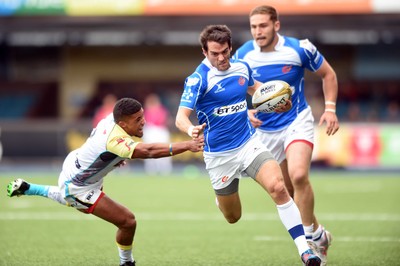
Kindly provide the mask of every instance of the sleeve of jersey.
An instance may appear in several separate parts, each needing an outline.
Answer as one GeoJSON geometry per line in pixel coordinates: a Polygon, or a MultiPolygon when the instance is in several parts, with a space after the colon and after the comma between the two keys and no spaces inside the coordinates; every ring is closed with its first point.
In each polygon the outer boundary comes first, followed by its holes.
{"type": "Polygon", "coordinates": [[[132,156],[134,150],[138,142],[135,142],[122,128],[117,125],[113,128],[113,129],[108,138],[107,143],[107,147],[106,147],[108,151],[113,153],[122,158],[125,158],[130,159],[132,156]]]}
{"type": "Polygon", "coordinates": [[[180,107],[185,107],[190,109],[194,109],[199,93],[202,81],[201,77],[199,74],[195,73],[185,79],[184,90],[181,97],[180,103],[180,107]]]}
{"type": "Polygon", "coordinates": [[[255,84],[255,79],[253,77],[253,72],[249,65],[248,64],[248,63],[242,60],[239,60],[242,62],[246,65],[249,77],[248,76],[249,83],[248,81],[248,86],[251,87],[255,84]]]}
{"type": "Polygon", "coordinates": [[[249,40],[236,50],[236,51],[232,57],[232,59],[243,59],[244,57],[249,51],[254,50],[253,40],[249,40]]]}
{"type": "Polygon", "coordinates": [[[232,57],[233,60],[241,59],[240,54],[240,47],[234,54],[232,57]]]}
{"type": "Polygon", "coordinates": [[[307,39],[303,39],[305,40],[300,40],[300,41],[299,45],[303,54],[301,54],[302,61],[306,68],[314,72],[318,70],[322,64],[324,60],[324,58],[319,52],[315,46],[307,39]]]}

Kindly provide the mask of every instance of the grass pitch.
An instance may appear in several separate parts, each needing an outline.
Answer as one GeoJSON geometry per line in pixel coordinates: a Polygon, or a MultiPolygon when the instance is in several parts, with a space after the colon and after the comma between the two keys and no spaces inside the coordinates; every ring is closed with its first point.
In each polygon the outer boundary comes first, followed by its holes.
{"type": "MultiPolygon", "coordinates": [[[[247,178],[240,182],[240,191],[243,208],[243,217],[238,223],[231,225],[226,222],[214,203],[215,198],[207,176],[201,176],[190,179],[183,176],[154,177],[141,174],[124,172],[111,174],[105,178],[105,192],[114,199],[130,208],[135,214],[138,221],[134,249],[134,256],[140,266],[198,266],[301,265],[297,250],[289,235],[279,220],[277,211],[272,201],[255,182],[247,178]]],[[[400,174],[358,174],[342,172],[326,173],[312,171],[312,180],[316,198],[316,213],[319,220],[334,235],[333,243],[329,251],[329,265],[400,265],[400,174]]],[[[29,265],[45,266],[50,265],[118,265],[118,255],[115,243],[116,228],[106,222],[43,198],[33,197],[8,198],[5,193],[6,184],[13,178],[0,174],[0,203],[0,266],[29,265]]],[[[56,185],[58,173],[12,174],[32,182],[56,185]]]]}

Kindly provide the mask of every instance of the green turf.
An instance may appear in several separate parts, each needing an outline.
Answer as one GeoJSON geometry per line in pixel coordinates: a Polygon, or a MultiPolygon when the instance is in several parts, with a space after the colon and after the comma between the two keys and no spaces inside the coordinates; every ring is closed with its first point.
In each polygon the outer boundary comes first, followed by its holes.
{"type": "MultiPolygon", "coordinates": [[[[105,192],[111,197],[130,208],[137,216],[138,226],[135,241],[134,255],[140,266],[159,266],[230,265],[235,266],[253,265],[301,265],[295,246],[278,218],[277,211],[269,197],[250,179],[242,180],[240,186],[243,209],[242,219],[235,225],[227,224],[214,204],[214,195],[207,176],[190,179],[183,176],[175,177],[145,177],[132,173],[131,177],[125,173],[107,176],[105,184],[105,192]]],[[[344,172],[326,174],[317,172],[313,174],[312,181],[316,196],[316,212],[320,221],[333,233],[334,241],[329,253],[329,265],[400,265],[400,180],[399,176],[348,174],[344,172]]],[[[0,177],[0,218],[0,266],[27,265],[45,266],[50,265],[118,265],[118,257],[114,239],[116,230],[114,226],[91,216],[82,214],[71,208],[64,207],[44,198],[34,197],[7,198],[5,194],[6,185],[10,180],[3,173],[0,177]]],[[[57,177],[47,174],[39,175],[29,178],[27,173],[20,176],[32,182],[51,184],[57,184],[57,177]]]]}

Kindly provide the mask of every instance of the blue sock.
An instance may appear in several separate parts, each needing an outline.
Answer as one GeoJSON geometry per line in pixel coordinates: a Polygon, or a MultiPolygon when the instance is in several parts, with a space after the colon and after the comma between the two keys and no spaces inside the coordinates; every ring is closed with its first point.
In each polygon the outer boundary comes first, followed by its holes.
{"type": "Polygon", "coordinates": [[[37,195],[45,197],[49,196],[48,195],[49,186],[33,184],[30,184],[30,185],[29,189],[24,192],[25,195],[37,195]]]}
{"type": "Polygon", "coordinates": [[[288,231],[294,241],[297,237],[304,235],[304,232],[303,225],[299,224],[300,225],[297,225],[290,229],[288,231]]]}

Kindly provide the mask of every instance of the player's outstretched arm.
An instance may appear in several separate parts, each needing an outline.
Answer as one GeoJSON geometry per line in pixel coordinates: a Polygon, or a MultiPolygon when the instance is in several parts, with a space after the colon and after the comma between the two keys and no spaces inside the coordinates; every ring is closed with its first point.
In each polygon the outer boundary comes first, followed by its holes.
{"type": "Polygon", "coordinates": [[[133,159],[136,158],[142,159],[159,158],[173,156],[187,151],[196,152],[203,151],[204,142],[204,138],[202,137],[200,138],[194,139],[187,141],[171,143],[138,143],[135,148],[131,158],[133,159]]]}

